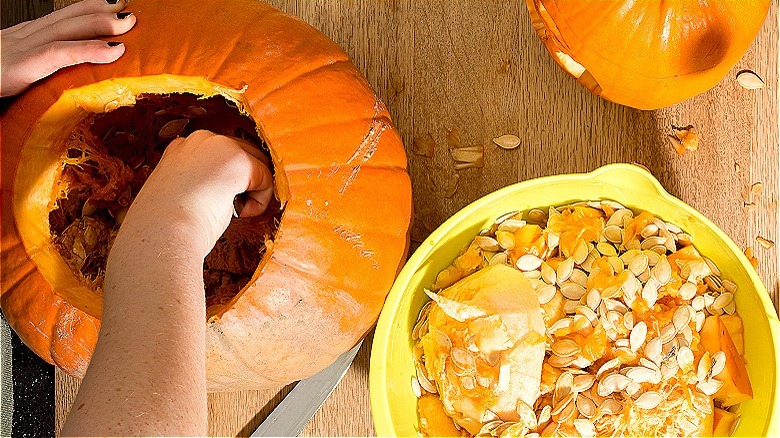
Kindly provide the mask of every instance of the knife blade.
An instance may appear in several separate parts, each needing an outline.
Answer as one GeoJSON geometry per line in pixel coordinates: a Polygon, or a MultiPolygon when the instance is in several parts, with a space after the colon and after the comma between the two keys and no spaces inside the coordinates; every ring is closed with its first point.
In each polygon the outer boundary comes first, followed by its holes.
{"type": "Polygon", "coordinates": [[[362,345],[362,340],[350,350],[337,358],[335,362],[322,371],[309,378],[299,381],[293,389],[266,418],[251,435],[251,437],[297,437],[343,378],[362,345]]]}

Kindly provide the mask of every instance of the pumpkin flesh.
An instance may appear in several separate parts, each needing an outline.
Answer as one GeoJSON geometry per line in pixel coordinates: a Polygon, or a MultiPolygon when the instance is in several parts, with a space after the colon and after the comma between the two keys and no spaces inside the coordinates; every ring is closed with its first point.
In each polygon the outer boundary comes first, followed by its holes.
{"type": "MultiPolygon", "coordinates": [[[[103,114],[93,114],[84,118],[66,140],[62,172],[53,189],[53,208],[49,214],[49,222],[54,246],[76,277],[82,279],[87,286],[100,294],[108,253],[128,207],[160,159],[167,145],[178,136],[185,136],[198,129],[207,129],[220,134],[243,138],[257,145],[267,153],[268,149],[255,131],[255,123],[221,96],[200,99],[192,94],[142,95],[133,106],[124,106],[103,114]]],[[[281,217],[280,203],[274,199],[265,213],[254,218],[233,218],[228,228],[204,262],[204,280],[207,306],[229,302],[248,283],[265,253],[266,241],[272,239],[281,217]]]]}

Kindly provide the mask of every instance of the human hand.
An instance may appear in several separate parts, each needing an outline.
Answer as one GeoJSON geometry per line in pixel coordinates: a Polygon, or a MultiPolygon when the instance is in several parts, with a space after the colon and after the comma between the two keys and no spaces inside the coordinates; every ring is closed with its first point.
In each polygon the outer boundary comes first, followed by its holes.
{"type": "Polygon", "coordinates": [[[124,44],[94,40],[95,37],[120,35],[129,31],[136,24],[136,17],[130,13],[120,13],[125,7],[125,0],[83,0],[35,20],[25,22],[0,31],[0,45],[2,49],[0,57],[0,98],[19,94],[35,82],[65,67],[87,62],[92,63],[109,63],[118,59],[125,51],[124,44]]]}
{"type": "Polygon", "coordinates": [[[117,240],[132,228],[142,232],[149,239],[169,240],[167,233],[184,233],[199,254],[205,257],[228,226],[234,210],[233,201],[236,195],[246,192],[246,201],[241,212],[242,217],[258,215],[265,211],[273,195],[273,178],[270,171],[270,159],[250,143],[239,139],[217,135],[208,131],[199,130],[186,137],[174,140],[166,149],[159,163],[147,180],[130,207],[125,218],[117,240]]]}

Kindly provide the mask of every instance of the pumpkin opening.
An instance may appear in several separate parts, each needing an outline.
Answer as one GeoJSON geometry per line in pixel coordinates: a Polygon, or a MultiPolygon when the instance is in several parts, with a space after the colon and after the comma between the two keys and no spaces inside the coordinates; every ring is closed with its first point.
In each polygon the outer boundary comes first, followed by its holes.
{"type": "MultiPolygon", "coordinates": [[[[56,180],[48,220],[53,244],[75,276],[97,292],[101,289],[108,253],[128,207],[160,159],[166,147],[178,136],[186,136],[199,129],[206,129],[219,134],[238,137],[250,141],[265,153],[270,154],[267,146],[257,133],[254,120],[244,114],[230,101],[219,95],[205,98],[186,93],[173,94],[141,94],[133,106],[123,106],[108,112],[89,115],[80,122],[66,139],[62,170],[56,180]]],[[[266,243],[274,238],[281,219],[282,209],[276,198],[263,215],[250,218],[234,218],[204,262],[204,280],[207,306],[224,304],[233,299],[249,281],[257,269],[266,250],[266,243]]]]}

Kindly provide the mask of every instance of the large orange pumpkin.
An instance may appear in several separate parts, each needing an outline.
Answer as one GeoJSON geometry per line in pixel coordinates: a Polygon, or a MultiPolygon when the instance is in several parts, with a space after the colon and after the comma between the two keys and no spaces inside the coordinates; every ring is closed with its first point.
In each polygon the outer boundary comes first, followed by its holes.
{"type": "Polygon", "coordinates": [[[139,17],[136,28],[121,38],[128,50],[118,62],[108,65],[84,65],[64,70],[34,86],[14,103],[2,120],[2,313],[32,351],[72,375],[82,377],[90,360],[100,326],[102,297],[74,275],[52,244],[48,215],[53,207],[53,188],[63,168],[64,141],[85,117],[133,104],[140,94],[191,93],[203,97],[222,95],[255,121],[258,134],[268,143],[275,168],[276,194],[285,209],[276,234],[249,283],[228,303],[211,305],[207,325],[207,374],[209,391],[261,388],[304,378],[324,368],[366,334],[375,321],[407,250],[411,211],[411,188],[403,146],[387,111],[343,51],[313,27],[255,0],[154,1],[136,0],[127,8],[139,17]]]}
{"type": "Polygon", "coordinates": [[[611,101],[640,109],[656,109],[680,102],[714,87],[741,58],[757,35],[768,12],[770,0],[710,0],[638,1],[526,0],[534,28],[557,63],[595,94],[611,101]]]}

